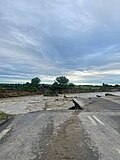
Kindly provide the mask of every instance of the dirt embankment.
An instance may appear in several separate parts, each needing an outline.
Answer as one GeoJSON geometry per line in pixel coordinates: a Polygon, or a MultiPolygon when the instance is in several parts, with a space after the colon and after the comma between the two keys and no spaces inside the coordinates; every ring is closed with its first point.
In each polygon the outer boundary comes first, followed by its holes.
{"type": "MultiPolygon", "coordinates": [[[[18,90],[6,89],[0,89],[0,98],[4,98],[15,97],[25,96],[34,95],[41,95],[54,96],[59,95],[55,92],[51,92],[51,90],[49,89],[40,89],[36,91],[31,91],[25,90],[27,91],[22,90],[18,90]]],[[[70,94],[79,93],[87,93],[102,92],[109,92],[116,91],[120,91],[120,89],[111,89],[107,88],[103,89],[105,88],[99,89],[84,89],[74,88],[76,89],[72,88],[74,89],[66,89],[62,90],[61,94],[68,94],[72,93],[70,94]]]]}
{"type": "Polygon", "coordinates": [[[29,91],[25,91],[15,90],[0,90],[0,98],[4,98],[15,97],[26,96],[33,95],[42,94],[42,92],[40,91],[33,92],[29,91]]]}

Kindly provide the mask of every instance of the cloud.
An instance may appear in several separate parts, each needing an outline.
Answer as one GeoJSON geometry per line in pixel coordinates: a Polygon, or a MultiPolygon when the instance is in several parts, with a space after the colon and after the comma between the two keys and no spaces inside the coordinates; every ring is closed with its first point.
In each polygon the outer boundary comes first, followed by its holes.
{"type": "Polygon", "coordinates": [[[13,1],[5,0],[0,0],[0,24],[1,28],[0,33],[0,81],[21,82],[28,80],[28,81],[35,76],[39,76],[43,82],[52,83],[56,76],[63,75],[67,76],[75,83],[81,82],[94,83],[101,83],[104,81],[107,83],[120,83],[120,74],[119,69],[120,63],[120,19],[119,14],[120,2],[116,0],[97,1],[93,0],[89,1],[85,0],[65,0],[67,1],[61,0],[46,1],[38,0],[11,0],[13,1]]]}

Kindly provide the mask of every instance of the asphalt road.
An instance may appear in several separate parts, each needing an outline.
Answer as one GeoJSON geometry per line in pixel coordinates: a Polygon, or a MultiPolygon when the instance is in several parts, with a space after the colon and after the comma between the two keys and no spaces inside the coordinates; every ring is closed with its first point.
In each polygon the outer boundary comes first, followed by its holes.
{"type": "Polygon", "coordinates": [[[89,105],[85,106],[83,111],[71,111],[67,110],[49,111],[41,111],[32,113],[28,113],[23,115],[17,115],[13,121],[7,126],[7,128],[0,133],[0,160],[53,160],[86,160],[120,160],[120,104],[115,103],[101,98],[91,98],[89,105]]]}
{"type": "Polygon", "coordinates": [[[90,145],[92,146],[96,146],[98,150],[99,155],[99,159],[106,160],[120,160],[120,104],[115,103],[101,98],[93,98],[89,107],[85,107],[86,112],[81,112],[83,113],[79,114],[79,117],[81,121],[88,138],[90,139],[90,145]]]}

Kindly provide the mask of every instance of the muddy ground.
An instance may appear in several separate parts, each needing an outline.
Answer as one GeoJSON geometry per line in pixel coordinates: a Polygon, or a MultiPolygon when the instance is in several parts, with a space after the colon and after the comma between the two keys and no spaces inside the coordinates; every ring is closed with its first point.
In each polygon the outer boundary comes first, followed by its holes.
{"type": "Polygon", "coordinates": [[[44,149],[44,153],[41,158],[42,160],[46,159],[45,160],[66,160],[87,160],[89,157],[89,160],[97,160],[99,156],[98,151],[97,153],[97,148],[93,147],[89,147],[87,143],[89,143],[86,141],[85,143],[85,132],[82,126],[82,124],[80,120],[77,116],[81,112],[77,111],[75,112],[73,112],[73,113],[69,119],[62,124],[58,126],[58,129],[56,130],[56,134],[54,133],[45,150],[44,149]]]}
{"type": "MultiPolygon", "coordinates": [[[[78,98],[82,106],[87,105],[83,103],[85,102],[86,104],[86,99],[89,99],[91,97],[96,97],[96,95],[101,95],[104,99],[105,95],[105,92],[97,93],[97,92],[95,93],[90,93],[72,94],[60,95],[56,97],[50,97],[39,95],[29,96],[21,97],[3,98],[0,99],[0,111],[2,111],[8,114],[25,114],[25,113],[37,111],[47,109],[47,110],[54,109],[67,109],[73,106],[74,105],[72,101],[73,98],[78,98]]],[[[120,92],[115,92],[112,94],[120,95],[120,92]]],[[[115,99],[115,101],[120,101],[116,99],[115,99]]],[[[112,97],[111,97],[112,99],[114,98],[112,97]]]]}

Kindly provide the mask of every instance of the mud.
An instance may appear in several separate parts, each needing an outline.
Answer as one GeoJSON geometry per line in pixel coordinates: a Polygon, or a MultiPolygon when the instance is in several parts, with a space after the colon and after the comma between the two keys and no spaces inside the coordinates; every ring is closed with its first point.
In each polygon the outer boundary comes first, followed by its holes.
{"type": "Polygon", "coordinates": [[[71,115],[70,119],[69,119],[60,125],[54,134],[51,138],[51,139],[43,154],[41,159],[44,160],[65,160],[87,160],[89,157],[89,160],[97,160],[99,156],[96,148],[93,149],[90,145],[89,147],[88,145],[84,138],[85,138],[85,133],[80,120],[77,116],[80,112],[81,111],[76,111],[71,115]]]}

